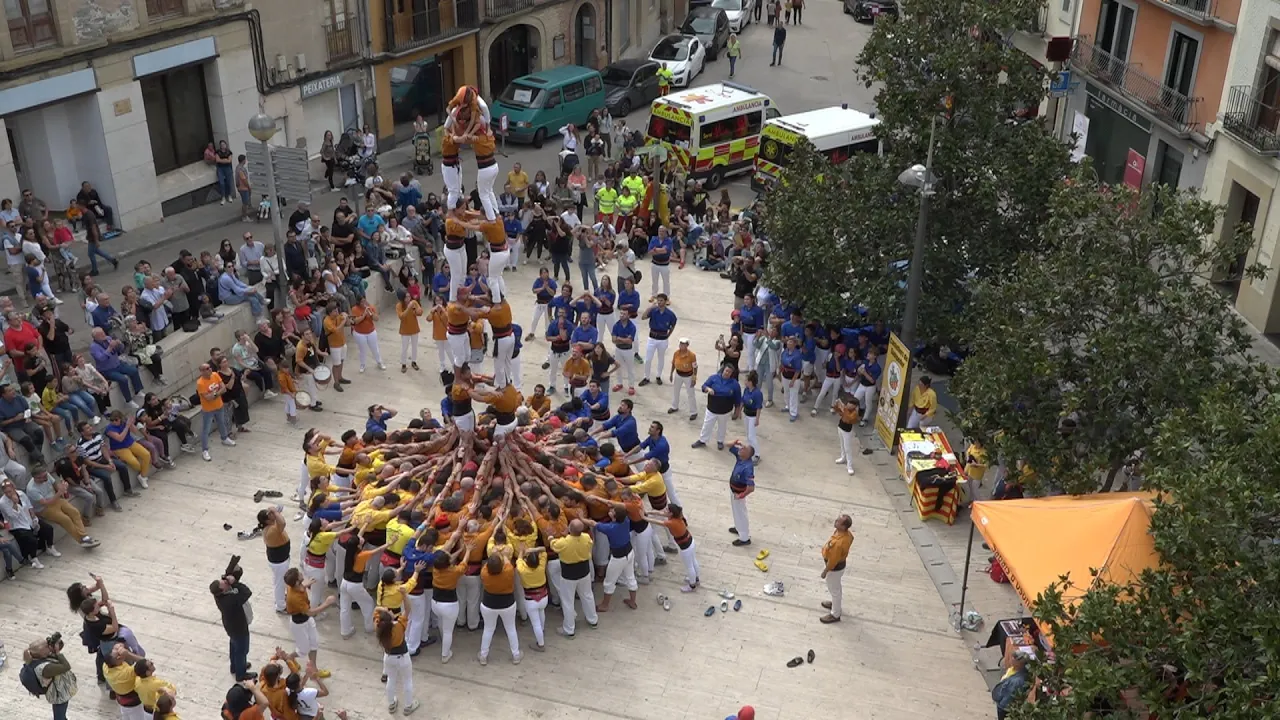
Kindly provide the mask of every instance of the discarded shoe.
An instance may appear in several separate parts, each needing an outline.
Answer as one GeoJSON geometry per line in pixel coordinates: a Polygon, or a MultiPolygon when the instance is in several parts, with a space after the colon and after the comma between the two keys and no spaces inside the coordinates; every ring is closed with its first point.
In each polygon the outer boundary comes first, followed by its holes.
{"type": "Polygon", "coordinates": [[[722,589],[718,594],[721,598],[725,600],[734,599],[735,595],[733,592],[727,589],[722,589]]]}
{"type": "Polygon", "coordinates": [[[762,561],[758,559],[752,562],[759,570],[763,572],[767,572],[769,568],[767,564],[762,561]]]}
{"type": "Polygon", "coordinates": [[[715,606],[709,606],[704,613],[704,616],[709,617],[713,616],[715,613],[715,606]]]}
{"type": "Polygon", "coordinates": [[[733,610],[736,612],[740,611],[742,607],[742,601],[743,600],[739,599],[734,602],[733,606],[733,610]]]}
{"type": "Polygon", "coordinates": [[[729,607],[727,600],[722,600],[720,607],[721,612],[724,613],[728,611],[729,607]]]}
{"type": "Polygon", "coordinates": [[[763,591],[766,595],[780,597],[784,595],[785,591],[785,587],[783,581],[775,581],[765,585],[763,591]]]}
{"type": "Polygon", "coordinates": [[[756,557],[757,560],[763,560],[769,557],[770,553],[767,549],[763,549],[759,551],[756,557]]]}
{"type": "Polygon", "coordinates": [[[797,656],[788,661],[786,664],[788,668],[794,668],[804,664],[804,658],[797,656]]]}
{"type": "Polygon", "coordinates": [[[814,662],[816,656],[814,650],[810,649],[807,654],[806,658],[808,663],[811,664],[814,662]]]}

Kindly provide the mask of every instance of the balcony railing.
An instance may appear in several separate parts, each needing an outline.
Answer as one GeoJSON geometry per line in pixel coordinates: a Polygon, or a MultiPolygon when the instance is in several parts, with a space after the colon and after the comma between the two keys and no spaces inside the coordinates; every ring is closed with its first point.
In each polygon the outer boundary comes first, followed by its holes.
{"type": "Polygon", "coordinates": [[[1048,1],[1040,5],[1034,16],[1025,23],[1021,30],[1030,34],[1043,36],[1047,32],[1048,1]]]}
{"type": "Polygon", "coordinates": [[[1222,114],[1222,128],[1263,155],[1280,155],[1280,138],[1277,134],[1277,127],[1280,120],[1280,108],[1263,103],[1258,100],[1255,89],[1251,86],[1235,86],[1230,89],[1227,108],[1222,114]]]}
{"type": "Polygon", "coordinates": [[[388,15],[386,19],[386,51],[391,52],[404,51],[435,43],[480,26],[479,0],[442,0],[438,3],[431,3],[425,11],[411,13],[388,15]]]}
{"type": "Polygon", "coordinates": [[[355,17],[340,17],[335,21],[331,21],[323,26],[326,41],[327,61],[331,63],[355,57],[358,53],[353,30],[355,25],[355,17]]]}
{"type": "Polygon", "coordinates": [[[485,10],[486,18],[490,19],[494,19],[529,10],[533,8],[535,3],[534,0],[485,0],[485,10]]]}
{"type": "Polygon", "coordinates": [[[1072,54],[1071,65],[1100,83],[1116,90],[1157,118],[1184,133],[1189,134],[1198,130],[1201,124],[1198,118],[1198,109],[1202,98],[1192,98],[1142,72],[1138,64],[1131,64],[1093,45],[1088,37],[1078,36],[1075,40],[1072,54]]]}
{"type": "Polygon", "coordinates": [[[1218,17],[1218,0],[1154,0],[1169,6],[1173,12],[1206,22],[1218,17]]]}

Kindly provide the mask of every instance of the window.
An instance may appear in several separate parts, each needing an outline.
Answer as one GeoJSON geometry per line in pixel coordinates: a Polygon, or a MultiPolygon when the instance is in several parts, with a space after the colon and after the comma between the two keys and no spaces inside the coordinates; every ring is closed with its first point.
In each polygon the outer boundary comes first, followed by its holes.
{"type": "Polygon", "coordinates": [[[649,122],[647,136],[673,144],[680,144],[687,147],[691,134],[691,129],[689,125],[661,117],[657,115],[652,115],[649,122]]]}
{"type": "Polygon", "coordinates": [[[763,112],[752,112],[747,114],[724,119],[703,125],[700,132],[700,145],[705,146],[719,144],[760,134],[763,123],[763,112]]]}
{"type": "Polygon", "coordinates": [[[143,100],[152,148],[153,158],[158,175],[202,160],[205,146],[211,141],[212,131],[203,66],[196,65],[141,79],[143,100]]]}
{"type": "Polygon", "coordinates": [[[28,50],[55,43],[57,39],[54,21],[49,6],[48,0],[5,0],[5,8],[12,45],[17,51],[28,50]]]}
{"type": "Polygon", "coordinates": [[[1137,11],[1136,7],[1114,0],[1103,0],[1099,13],[1098,27],[1096,35],[1098,49],[1110,54],[1121,62],[1126,62],[1129,55],[1137,11]]]}
{"type": "Polygon", "coordinates": [[[563,86],[563,94],[565,102],[573,102],[581,99],[585,96],[584,85],[582,81],[575,81],[563,86]]]}
{"type": "Polygon", "coordinates": [[[156,20],[184,14],[185,10],[184,4],[184,0],[146,0],[146,9],[149,20],[156,20]]]}
{"type": "Polygon", "coordinates": [[[587,96],[602,91],[602,82],[600,77],[596,75],[592,75],[585,80],[585,89],[587,96]]]}
{"type": "Polygon", "coordinates": [[[1172,38],[1167,62],[1164,81],[1165,86],[1176,90],[1186,96],[1190,96],[1191,91],[1194,80],[1199,48],[1199,39],[1175,29],[1172,33],[1172,38]]]}
{"type": "Polygon", "coordinates": [[[1061,8],[1063,13],[1070,13],[1072,8],[1073,0],[1062,0],[1062,6],[1061,8]]]}

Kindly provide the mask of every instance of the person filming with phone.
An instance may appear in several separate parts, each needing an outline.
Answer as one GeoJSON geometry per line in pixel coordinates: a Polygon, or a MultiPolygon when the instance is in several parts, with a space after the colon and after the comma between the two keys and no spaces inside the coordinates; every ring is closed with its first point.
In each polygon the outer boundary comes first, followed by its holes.
{"type": "Polygon", "coordinates": [[[23,652],[23,665],[19,672],[19,678],[23,686],[34,696],[43,696],[52,706],[52,716],[54,720],[67,720],[69,701],[77,692],[77,679],[68,660],[63,653],[64,645],[60,632],[34,642],[23,652]]]}

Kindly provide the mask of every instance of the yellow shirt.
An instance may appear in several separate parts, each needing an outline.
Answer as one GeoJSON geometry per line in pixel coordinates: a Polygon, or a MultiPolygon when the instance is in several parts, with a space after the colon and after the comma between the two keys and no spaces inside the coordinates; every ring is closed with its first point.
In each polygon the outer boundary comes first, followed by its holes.
{"type": "Polygon", "coordinates": [[[853,539],[853,534],[848,531],[837,530],[822,548],[821,553],[825,563],[825,569],[832,572],[845,564],[853,539]]]}
{"type": "Polygon", "coordinates": [[[639,473],[631,476],[631,480],[636,480],[636,482],[630,486],[633,492],[639,495],[657,496],[666,494],[665,483],[660,472],[652,472],[650,473],[639,473]]]}
{"type": "Polygon", "coordinates": [[[119,695],[126,695],[136,690],[137,677],[133,668],[128,662],[123,662],[118,666],[113,668],[104,663],[103,668],[104,675],[112,691],[119,695]]]}
{"type": "Polygon", "coordinates": [[[507,175],[507,182],[511,185],[513,194],[520,196],[524,195],[530,183],[530,179],[527,173],[522,170],[518,173],[510,170],[507,175]]]}
{"type": "Polygon", "coordinates": [[[326,461],[324,451],[330,444],[328,440],[321,440],[316,454],[306,456],[306,465],[310,478],[315,478],[333,474],[336,467],[326,461]]]}
{"type": "Polygon", "coordinates": [[[621,213],[628,214],[632,213],[639,203],[639,198],[634,194],[620,194],[616,201],[618,209],[621,213]]]}
{"type": "Polygon", "coordinates": [[[167,690],[172,693],[176,694],[176,686],[153,675],[149,677],[136,679],[135,690],[145,708],[154,708],[161,692],[167,690]]]}
{"type": "Polygon", "coordinates": [[[910,397],[911,407],[919,412],[926,417],[931,417],[935,412],[937,408],[937,394],[932,388],[928,388],[921,392],[919,384],[912,388],[910,397]]]}
{"type": "Polygon", "coordinates": [[[618,198],[618,191],[607,186],[600,189],[596,194],[597,204],[597,208],[600,213],[608,215],[613,213],[615,208],[615,204],[618,198]]]}
{"type": "Polygon", "coordinates": [[[338,537],[338,532],[322,531],[313,536],[307,544],[307,551],[314,555],[325,555],[338,537]]]}
{"type": "Polygon", "coordinates": [[[330,348],[340,348],[346,346],[345,329],[347,322],[347,315],[343,313],[339,313],[336,315],[330,315],[325,317],[323,321],[323,327],[328,339],[330,348]]]}
{"type": "Polygon", "coordinates": [[[375,510],[369,505],[362,503],[353,510],[351,521],[353,527],[365,529],[384,529],[389,521],[394,517],[397,511],[393,509],[375,510]]]}
{"type": "Polygon", "coordinates": [[[697,369],[696,355],[693,351],[685,349],[678,349],[673,353],[672,364],[673,368],[679,373],[683,375],[688,375],[697,369]]]}
{"type": "Polygon", "coordinates": [[[387,550],[392,553],[400,556],[415,532],[415,528],[402,522],[397,518],[389,521],[386,527],[388,545],[387,550]]]}
{"type": "Polygon", "coordinates": [[[416,586],[418,576],[415,572],[406,583],[388,583],[379,582],[375,598],[377,606],[395,610],[401,609],[404,600],[398,588],[403,587],[405,594],[410,593],[416,586]]]}
{"type": "Polygon", "coordinates": [[[632,195],[638,202],[645,192],[645,182],[643,178],[638,175],[632,175],[624,178],[621,182],[621,185],[626,187],[630,190],[632,195]]]}
{"type": "Polygon", "coordinates": [[[563,565],[589,561],[591,557],[593,544],[593,539],[586,531],[576,536],[571,534],[564,537],[550,539],[551,549],[559,555],[563,565]]]}
{"type": "Polygon", "coordinates": [[[516,569],[520,577],[521,581],[522,587],[526,589],[544,587],[547,583],[546,567],[547,563],[545,558],[541,559],[537,567],[533,568],[529,567],[524,557],[522,555],[517,561],[516,569]]]}

